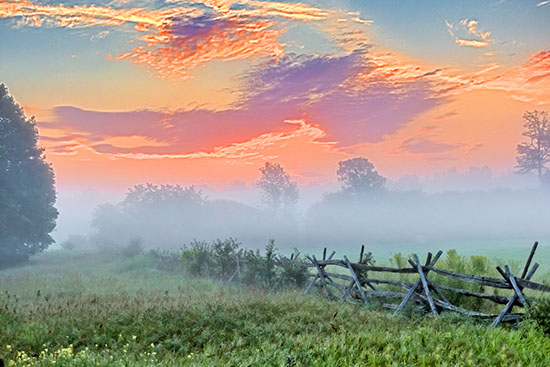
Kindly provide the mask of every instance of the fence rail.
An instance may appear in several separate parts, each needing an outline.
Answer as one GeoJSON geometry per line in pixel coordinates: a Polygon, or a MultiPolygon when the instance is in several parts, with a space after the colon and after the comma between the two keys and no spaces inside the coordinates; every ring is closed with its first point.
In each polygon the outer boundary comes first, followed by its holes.
{"type": "Polygon", "coordinates": [[[335,252],[327,257],[325,247],[321,260],[313,256],[306,256],[308,262],[298,261],[293,259],[281,260],[312,268],[315,272],[310,274],[312,278],[306,288],[307,294],[316,286],[329,298],[339,298],[343,301],[354,300],[369,304],[372,298],[393,299],[401,299],[400,304],[384,303],[384,307],[394,309],[395,314],[402,312],[405,306],[411,301],[428,306],[434,316],[445,310],[456,312],[473,317],[493,319],[492,325],[496,326],[505,321],[512,321],[520,319],[522,314],[510,312],[515,305],[527,311],[533,299],[526,297],[524,290],[528,289],[543,292],[550,292],[550,286],[532,281],[531,279],[538,268],[539,263],[531,264],[539,242],[534,242],[521,275],[514,275],[507,265],[495,267],[503,278],[497,278],[481,275],[461,273],[434,267],[442,254],[442,250],[434,254],[428,253],[423,265],[416,254],[408,262],[411,267],[399,268],[366,264],[365,260],[372,257],[371,253],[364,255],[365,246],[361,247],[359,262],[353,263],[345,256],[341,259],[333,259],[335,252]],[[441,291],[485,300],[505,306],[499,314],[488,314],[463,308],[452,304],[441,291]],[[464,289],[438,284],[427,276],[432,272],[438,275],[491,288],[513,290],[513,294],[509,297],[464,289]],[[417,282],[376,278],[372,273],[418,274],[417,282]],[[349,274],[328,271],[327,267],[337,267],[345,269],[349,274]],[[385,289],[378,289],[377,286],[390,286],[403,288],[403,292],[385,289]]]}

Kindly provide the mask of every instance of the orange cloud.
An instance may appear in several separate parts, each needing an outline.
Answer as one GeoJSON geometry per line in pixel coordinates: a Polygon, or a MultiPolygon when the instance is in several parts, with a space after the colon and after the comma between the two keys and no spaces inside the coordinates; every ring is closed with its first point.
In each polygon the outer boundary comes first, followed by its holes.
{"type": "Polygon", "coordinates": [[[127,59],[135,63],[147,65],[156,71],[162,77],[189,78],[188,71],[214,59],[231,60],[242,59],[259,55],[277,57],[284,53],[283,46],[278,40],[285,28],[274,18],[281,18],[297,21],[316,21],[325,19],[335,12],[301,4],[247,0],[233,1],[214,0],[194,1],[169,1],[182,6],[151,10],[141,8],[121,9],[93,5],[87,6],[43,5],[35,4],[28,0],[11,0],[0,3],[0,18],[17,18],[16,26],[52,26],[74,28],[96,26],[118,26],[128,23],[134,24],[134,30],[148,34],[138,38],[146,43],[114,57],[115,60],[127,59]],[[211,9],[211,11],[199,9],[192,3],[201,3],[211,9]],[[240,9],[230,9],[231,4],[241,4],[247,7],[240,9]]]}
{"type": "Polygon", "coordinates": [[[42,5],[34,4],[29,0],[10,0],[0,3],[0,18],[19,18],[18,25],[41,26],[54,26],[71,28],[95,26],[117,26],[126,23],[134,23],[139,30],[144,30],[150,27],[161,28],[173,17],[199,15],[201,11],[191,8],[171,8],[153,11],[139,8],[123,9],[115,9],[107,7],[93,5],[68,7],[64,5],[42,5]]]}
{"type": "Polygon", "coordinates": [[[292,3],[269,1],[241,0],[169,0],[168,3],[200,3],[212,9],[218,13],[232,17],[238,16],[253,17],[280,17],[293,20],[306,21],[316,21],[328,18],[335,11],[327,10],[298,3],[292,3]],[[237,9],[230,9],[233,4],[244,5],[247,8],[237,9]]]}
{"type": "Polygon", "coordinates": [[[115,60],[128,59],[139,64],[144,64],[156,70],[157,74],[162,77],[172,77],[187,78],[189,70],[214,59],[233,60],[242,59],[258,55],[267,55],[279,58],[283,53],[283,47],[277,40],[284,30],[274,28],[277,23],[267,20],[245,21],[239,18],[213,17],[206,20],[206,25],[198,30],[194,29],[190,32],[183,31],[179,34],[177,24],[161,28],[157,34],[145,36],[146,45],[137,47],[130,51],[117,56],[115,60]]]}
{"type": "Polygon", "coordinates": [[[209,152],[201,151],[185,154],[146,154],[137,152],[119,153],[97,153],[100,154],[106,154],[111,157],[135,159],[196,159],[209,158],[239,160],[252,160],[265,157],[262,151],[274,146],[282,146],[287,142],[294,139],[305,138],[311,142],[315,142],[328,148],[334,147],[334,143],[330,142],[318,142],[319,139],[324,138],[327,134],[318,126],[302,120],[287,120],[284,122],[292,126],[291,131],[273,132],[265,133],[241,143],[234,143],[230,145],[217,147],[209,152]]]}
{"type": "Polygon", "coordinates": [[[113,188],[123,189],[138,182],[146,181],[187,184],[199,184],[206,183],[212,186],[224,187],[229,182],[236,180],[252,182],[257,179],[259,166],[266,160],[276,160],[282,164],[300,184],[307,184],[331,181],[334,175],[334,167],[339,160],[349,157],[335,148],[333,143],[317,141],[326,134],[318,125],[300,119],[285,121],[290,129],[262,134],[243,142],[219,147],[209,152],[204,151],[188,154],[173,154],[143,155],[139,153],[100,153],[92,149],[79,139],[70,139],[58,145],[45,141],[48,160],[53,163],[58,180],[62,187],[106,187],[105,177],[109,177],[108,185],[113,188]]]}
{"type": "MultiPolygon", "coordinates": [[[[550,69],[550,50],[544,50],[530,56],[528,60],[525,64],[517,66],[499,73],[489,72],[475,75],[469,79],[465,79],[463,86],[468,90],[481,89],[498,90],[508,92],[512,98],[525,101],[535,101],[539,104],[545,104],[550,103],[550,69]]],[[[497,68],[493,68],[489,71],[498,70],[497,68]]]]}

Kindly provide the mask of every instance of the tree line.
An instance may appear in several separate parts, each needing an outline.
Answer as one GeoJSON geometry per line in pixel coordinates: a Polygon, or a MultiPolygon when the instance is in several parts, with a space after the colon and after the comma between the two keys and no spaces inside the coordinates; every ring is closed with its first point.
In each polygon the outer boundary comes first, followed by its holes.
{"type": "MultiPolygon", "coordinates": [[[[54,242],[50,234],[55,227],[58,214],[55,204],[56,199],[55,178],[52,167],[46,160],[43,148],[38,145],[38,132],[35,119],[26,117],[22,109],[15,101],[4,84],[0,84],[0,267],[27,260],[29,256],[44,250],[54,242]]],[[[115,233],[121,230],[111,218],[122,218],[126,215],[137,217],[145,226],[150,217],[141,214],[146,208],[149,214],[163,215],[166,209],[178,210],[182,207],[197,209],[185,212],[187,222],[193,223],[196,214],[209,206],[218,206],[222,217],[227,203],[206,200],[194,186],[184,188],[178,185],[156,185],[146,184],[133,187],[120,204],[101,207],[98,212],[112,214],[106,216],[96,215],[94,222],[95,227],[110,227],[115,233]]],[[[546,111],[526,111],[523,117],[523,135],[526,139],[517,146],[516,169],[519,174],[535,173],[544,186],[550,187],[550,114],[546,111]]],[[[256,184],[262,191],[262,197],[269,215],[283,219],[291,212],[299,197],[298,185],[278,162],[267,162],[260,169],[260,177],[256,184]]],[[[337,176],[341,186],[340,194],[350,198],[365,198],[384,191],[386,179],[375,170],[372,162],[362,156],[338,162],[337,176]]],[[[232,204],[230,215],[241,214],[248,219],[252,209],[243,204],[235,210],[236,204],[232,204]]],[[[168,216],[166,227],[173,225],[168,216]]],[[[262,226],[258,224],[258,229],[262,231],[262,226]]],[[[256,223],[243,223],[248,226],[256,223]]]]}

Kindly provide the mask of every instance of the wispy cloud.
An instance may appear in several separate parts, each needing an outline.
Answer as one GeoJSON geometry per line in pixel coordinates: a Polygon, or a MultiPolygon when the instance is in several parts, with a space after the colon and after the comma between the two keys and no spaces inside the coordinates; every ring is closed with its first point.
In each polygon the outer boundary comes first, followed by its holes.
{"type": "Polygon", "coordinates": [[[104,30],[90,37],[90,41],[95,42],[96,42],[107,37],[108,36],[110,32],[108,30],[104,30]]]}
{"type": "Polygon", "coordinates": [[[385,135],[392,133],[421,113],[443,102],[446,98],[438,94],[439,85],[431,80],[439,77],[437,72],[427,72],[420,67],[400,68],[397,63],[390,65],[388,57],[371,57],[360,50],[343,56],[310,56],[286,55],[277,61],[258,65],[242,78],[244,86],[241,101],[232,108],[220,111],[200,109],[170,112],[150,111],[106,112],[88,111],[72,107],[55,107],[53,122],[47,124],[47,129],[62,131],[72,137],[80,135],[80,140],[100,154],[123,154],[127,157],[169,157],[189,158],[212,154],[221,154],[231,147],[246,143],[249,148],[252,142],[268,142],[270,138],[284,136],[295,130],[297,125],[289,125],[288,120],[308,121],[308,126],[300,125],[301,134],[307,130],[310,140],[340,148],[360,143],[380,141],[385,135]],[[113,143],[116,137],[128,137],[129,132],[155,144],[125,147],[113,143]]]}
{"type": "Polygon", "coordinates": [[[526,63],[498,73],[487,73],[474,75],[467,83],[466,88],[471,89],[483,89],[500,90],[510,93],[512,97],[518,100],[527,101],[538,100],[540,104],[546,103],[550,103],[550,50],[543,50],[530,56],[526,63]]]}
{"type": "MultiPolygon", "coordinates": [[[[0,18],[14,18],[17,26],[83,28],[81,27],[106,26],[116,27],[132,23],[141,45],[114,57],[115,61],[126,59],[135,63],[147,65],[157,71],[158,75],[164,77],[189,78],[189,71],[204,63],[217,59],[232,60],[258,56],[280,57],[284,51],[283,46],[278,40],[285,30],[285,24],[277,19],[306,22],[325,19],[334,12],[302,4],[250,0],[234,1],[170,1],[176,5],[154,10],[143,8],[116,9],[106,6],[88,5],[69,6],[61,5],[43,5],[34,3],[29,0],[13,0],[0,3],[0,18]],[[204,7],[197,7],[195,3],[202,3],[204,7]],[[236,4],[242,5],[235,8],[230,6],[236,4]]],[[[108,31],[103,32],[91,37],[92,42],[106,35],[108,31]]]]}
{"type": "Polygon", "coordinates": [[[445,22],[450,35],[455,39],[455,43],[461,46],[479,48],[488,47],[492,42],[490,39],[491,32],[488,31],[484,32],[478,29],[478,21],[474,19],[469,19],[467,18],[460,21],[458,25],[455,25],[446,20],[445,22]],[[464,38],[467,36],[475,38],[464,38]]]}
{"type": "Polygon", "coordinates": [[[445,153],[456,149],[458,146],[454,144],[445,143],[436,141],[431,138],[423,136],[417,136],[406,139],[402,144],[401,147],[404,151],[414,154],[432,154],[445,153]]]}
{"type": "Polygon", "coordinates": [[[283,47],[277,40],[284,30],[276,27],[276,23],[268,20],[244,20],[237,17],[219,17],[211,15],[202,15],[198,17],[173,19],[170,26],[165,27],[157,34],[144,37],[147,42],[145,46],[138,46],[130,51],[117,56],[116,60],[128,59],[139,64],[144,64],[156,70],[158,75],[166,77],[174,76],[182,78],[188,77],[188,71],[193,69],[200,65],[215,59],[232,60],[247,58],[258,55],[265,55],[279,58],[283,53],[283,47]]]}

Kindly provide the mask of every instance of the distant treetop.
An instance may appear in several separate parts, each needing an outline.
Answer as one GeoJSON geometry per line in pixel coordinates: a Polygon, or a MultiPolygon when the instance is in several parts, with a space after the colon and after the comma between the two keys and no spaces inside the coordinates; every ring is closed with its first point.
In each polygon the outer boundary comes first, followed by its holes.
{"type": "Polygon", "coordinates": [[[338,163],[337,175],[343,192],[360,195],[377,192],[383,189],[386,179],[382,176],[374,169],[374,166],[368,159],[361,157],[353,158],[338,163]]]}
{"type": "Polygon", "coordinates": [[[517,145],[516,168],[518,172],[523,174],[535,172],[541,181],[544,181],[544,177],[549,175],[550,155],[550,114],[546,111],[526,111],[523,117],[524,122],[523,126],[525,130],[522,135],[529,140],[517,145]]]}
{"type": "Polygon", "coordinates": [[[297,184],[291,180],[289,175],[279,163],[274,163],[266,162],[264,166],[260,168],[261,176],[257,182],[257,186],[262,189],[263,199],[267,206],[275,215],[282,211],[287,211],[290,209],[297,203],[299,196],[297,184]]]}

